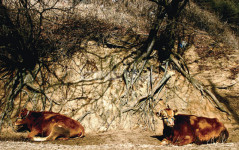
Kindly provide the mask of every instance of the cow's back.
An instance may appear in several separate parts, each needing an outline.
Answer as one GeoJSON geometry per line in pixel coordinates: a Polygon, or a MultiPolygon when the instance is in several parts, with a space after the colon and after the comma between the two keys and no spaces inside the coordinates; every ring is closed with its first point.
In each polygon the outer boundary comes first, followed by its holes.
{"type": "Polygon", "coordinates": [[[70,135],[77,135],[81,131],[82,131],[84,135],[84,128],[79,122],[68,117],[64,115],[58,113],[50,112],[44,111],[46,112],[38,112],[34,115],[38,117],[37,121],[38,120],[35,124],[35,125],[43,134],[43,136],[48,136],[51,132],[53,127],[57,125],[57,126],[69,129],[70,135]]]}
{"type": "Polygon", "coordinates": [[[214,118],[199,117],[192,115],[188,115],[180,114],[174,116],[175,120],[175,123],[173,127],[164,127],[164,129],[163,133],[166,138],[176,144],[181,145],[192,143],[194,142],[198,144],[216,142],[223,142],[228,138],[229,134],[226,128],[225,127],[218,119],[214,118]],[[188,143],[183,143],[186,142],[188,143]]]}
{"type": "Polygon", "coordinates": [[[223,124],[216,118],[209,118],[203,117],[191,116],[190,119],[191,126],[193,127],[195,134],[196,138],[197,136],[197,141],[195,142],[203,143],[214,142],[219,140],[223,140],[218,142],[222,142],[228,138],[229,134],[227,130],[223,124]]]}

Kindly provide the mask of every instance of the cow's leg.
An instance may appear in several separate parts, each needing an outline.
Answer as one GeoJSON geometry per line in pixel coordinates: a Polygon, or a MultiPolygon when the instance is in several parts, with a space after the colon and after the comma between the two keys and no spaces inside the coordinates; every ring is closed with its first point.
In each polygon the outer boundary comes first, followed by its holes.
{"type": "Polygon", "coordinates": [[[171,143],[172,142],[165,138],[161,141],[160,145],[167,145],[171,143]]]}
{"type": "Polygon", "coordinates": [[[189,135],[184,136],[183,138],[179,138],[181,139],[175,143],[175,145],[179,145],[180,146],[189,144],[193,142],[193,137],[189,135]]]}
{"type": "Polygon", "coordinates": [[[28,134],[28,138],[31,139],[33,139],[38,133],[39,135],[39,131],[34,129],[32,129],[32,131],[28,134]]]}
{"type": "Polygon", "coordinates": [[[58,137],[64,137],[64,139],[68,139],[70,136],[70,131],[62,126],[60,125],[56,125],[54,126],[53,127],[51,133],[50,132],[49,136],[45,137],[34,137],[33,140],[36,141],[43,141],[54,140],[58,137]]]}

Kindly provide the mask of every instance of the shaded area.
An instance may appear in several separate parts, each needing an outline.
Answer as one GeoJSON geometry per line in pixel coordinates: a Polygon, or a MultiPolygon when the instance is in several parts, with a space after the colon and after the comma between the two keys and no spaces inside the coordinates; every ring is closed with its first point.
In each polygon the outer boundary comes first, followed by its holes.
{"type": "Polygon", "coordinates": [[[213,93],[221,103],[223,103],[230,112],[232,116],[236,121],[238,124],[239,122],[238,106],[238,103],[237,102],[234,104],[232,103],[233,101],[238,101],[239,97],[239,96],[229,95],[231,94],[226,94],[226,96],[222,96],[223,93],[218,92],[218,91],[214,83],[211,83],[213,82],[209,80],[209,82],[212,88],[211,89],[211,90],[213,93]]]}
{"type": "Polygon", "coordinates": [[[162,141],[165,137],[163,135],[159,136],[160,135],[153,135],[155,136],[151,136],[151,137],[156,139],[160,141],[162,141]]]}

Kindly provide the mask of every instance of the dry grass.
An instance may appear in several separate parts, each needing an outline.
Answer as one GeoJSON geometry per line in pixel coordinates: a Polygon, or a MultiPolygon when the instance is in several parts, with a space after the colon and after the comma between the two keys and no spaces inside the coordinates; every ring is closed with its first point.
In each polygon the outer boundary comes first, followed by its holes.
{"type": "Polygon", "coordinates": [[[218,41],[218,42],[222,42],[227,44],[237,49],[239,48],[239,42],[238,38],[233,32],[230,28],[230,26],[225,22],[221,22],[219,18],[219,17],[214,14],[200,8],[200,7],[193,3],[192,4],[191,2],[190,7],[187,8],[187,14],[186,18],[192,25],[192,26],[205,31],[214,37],[214,39],[218,41]]]}
{"type": "Polygon", "coordinates": [[[151,25],[153,17],[156,7],[152,2],[140,0],[136,1],[126,0],[128,1],[119,1],[114,3],[105,1],[99,1],[101,0],[94,2],[93,2],[89,4],[79,3],[76,7],[74,12],[78,17],[89,18],[95,18],[99,20],[103,20],[106,22],[112,23],[118,26],[121,26],[134,29],[134,31],[142,31],[148,30],[151,25]]]}

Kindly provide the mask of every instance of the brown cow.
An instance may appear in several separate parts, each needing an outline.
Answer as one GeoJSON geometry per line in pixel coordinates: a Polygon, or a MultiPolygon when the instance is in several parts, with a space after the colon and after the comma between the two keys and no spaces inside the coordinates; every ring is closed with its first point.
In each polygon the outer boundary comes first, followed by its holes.
{"type": "Polygon", "coordinates": [[[156,113],[158,117],[162,118],[164,126],[163,134],[164,138],[162,142],[160,143],[163,145],[168,144],[179,145],[184,145],[192,143],[201,144],[211,143],[218,142],[226,142],[229,136],[229,134],[226,128],[225,127],[218,119],[214,118],[198,117],[193,115],[189,115],[181,114],[176,115],[177,110],[173,110],[168,107],[169,108],[167,108],[156,113]]]}
{"type": "Polygon", "coordinates": [[[20,113],[15,123],[15,128],[17,132],[25,131],[27,130],[31,132],[28,134],[28,138],[34,141],[39,141],[54,140],[57,138],[67,139],[71,137],[83,137],[85,133],[84,128],[79,122],[61,114],[52,112],[42,111],[44,112],[30,111],[26,109],[23,109],[20,113]]]}

